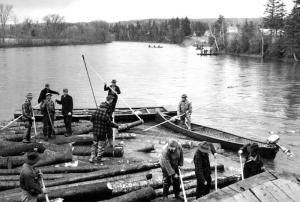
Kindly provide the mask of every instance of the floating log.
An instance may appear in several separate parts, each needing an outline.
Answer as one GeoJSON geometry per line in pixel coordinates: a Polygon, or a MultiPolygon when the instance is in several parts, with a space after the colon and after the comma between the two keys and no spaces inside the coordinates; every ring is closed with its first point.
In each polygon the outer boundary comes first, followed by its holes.
{"type": "MultiPolygon", "coordinates": [[[[122,157],[124,153],[124,148],[125,147],[116,145],[114,148],[111,146],[106,147],[103,155],[105,156],[103,157],[122,157]]],[[[72,153],[73,155],[82,156],[90,156],[91,152],[91,147],[89,146],[74,146],[73,149],[72,153]]]]}
{"type": "MultiPolygon", "coordinates": [[[[65,174],[43,174],[43,179],[46,180],[55,180],[63,178],[69,176],[65,174]]],[[[0,182],[7,181],[19,181],[20,176],[18,175],[9,175],[7,176],[0,176],[0,182]]]]}
{"type": "MultiPolygon", "coordinates": [[[[64,152],[54,152],[49,150],[45,150],[43,154],[40,155],[41,159],[35,164],[36,167],[48,165],[55,164],[72,161],[72,156],[71,149],[68,149],[64,152]]],[[[0,157],[0,168],[7,168],[9,169],[23,165],[26,161],[27,158],[25,154],[24,156],[0,157]]]]}
{"type": "Polygon", "coordinates": [[[146,144],[148,145],[144,145],[142,148],[135,150],[141,152],[150,153],[150,152],[155,150],[154,145],[152,144],[146,144]]]}
{"type": "Polygon", "coordinates": [[[104,202],[145,202],[153,200],[155,198],[156,194],[153,188],[151,187],[145,187],[147,188],[142,188],[136,191],[131,192],[127,194],[122,195],[106,201],[104,202]]]}
{"type": "Polygon", "coordinates": [[[42,143],[20,143],[5,141],[0,140],[0,156],[6,157],[7,156],[14,156],[19,155],[26,152],[34,151],[34,148],[37,148],[37,151],[40,153],[44,152],[45,148],[42,143]]]}
{"type": "Polygon", "coordinates": [[[70,177],[65,178],[57,180],[54,181],[46,185],[49,186],[54,186],[66,184],[81,182],[91,180],[93,180],[105,178],[116,176],[124,175],[132,173],[140,172],[145,171],[152,169],[157,168],[160,166],[158,163],[149,163],[145,164],[141,164],[125,166],[118,166],[108,170],[91,172],[92,173],[86,173],[85,175],[81,175],[70,177]]]}
{"type": "Polygon", "coordinates": [[[123,128],[118,130],[118,132],[123,132],[128,130],[136,126],[141,125],[145,122],[143,120],[139,120],[131,123],[122,124],[123,128]]]}

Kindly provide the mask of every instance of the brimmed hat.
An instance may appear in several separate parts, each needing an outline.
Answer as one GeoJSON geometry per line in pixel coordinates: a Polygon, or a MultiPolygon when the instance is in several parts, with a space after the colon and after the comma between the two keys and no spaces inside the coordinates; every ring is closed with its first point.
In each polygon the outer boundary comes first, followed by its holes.
{"type": "Polygon", "coordinates": [[[187,96],[188,95],[184,94],[180,97],[185,98],[187,98],[187,96]]]}
{"type": "Polygon", "coordinates": [[[52,96],[52,94],[50,93],[46,93],[46,96],[50,96],[48,95],[52,96]]]}
{"type": "Polygon", "coordinates": [[[33,98],[33,97],[32,93],[27,93],[26,98],[33,98]]]}
{"type": "Polygon", "coordinates": [[[249,153],[255,152],[256,154],[259,150],[259,147],[257,143],[255,143],[251,144],[248,148],[247,146],[247,149],[249,153]]]}
{"type": "Polygon", "coordinates": [[[64,92],[68,93],[68,89],[66,88],[64,88],[63,91],[64,92]]]}
{"type": "Polygon", "coordinates": [[[27,155],[27,161],[28,163],[33,165],[33,164],[37,163],[40,159],[40,157],[38,153],[34,151],[35,152],[28,152],[27,155]]]}
{"type": "Polygon", "coordinates": [[[211,149],[210,145],[206,142],[205,141],[201,143],[200,143],[198,147],[199,150],[204,153],[208,153],[212,150],[211,149]]]}
{"type": "Polygon", "coordinates": [[[111,82],[112,83],[116,83],[117,82],[114,78],[111,82]]]}

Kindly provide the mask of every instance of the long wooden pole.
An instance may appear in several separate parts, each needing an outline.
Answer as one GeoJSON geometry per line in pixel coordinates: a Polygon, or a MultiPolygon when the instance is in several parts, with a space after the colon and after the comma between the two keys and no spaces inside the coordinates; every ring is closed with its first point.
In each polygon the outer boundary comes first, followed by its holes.
{"type": "Polygon", "coordinates": [[[217,158],[218,157],[214,156],[214,159],[215,163],[214,161],[215,165],[215,191],[219,190],[218,189],[218,183],[217,178],[218,180],[217,175],[218,177],[217,170],[217,158]]]}
{"type": "MultiPolygon", "coordinates": [[[[119,96],[122,101],[126,106],[127,104],[127,106],[139,120],[143,122],[143,121],[139,115],[130,107],[128,103],[124,100],[122,96],[119,96]]],[[[106,82],[98,73],[93,67],[89,65],[89,67],[96,75],[96,76],[104,82],[106,82]]],[[[109,86],[108,86],[112,91],[113,92],[116,94],[117,94],[117,92],[109,86]]],[[[84,58],[84,55],[81,56],[84,58]]],[[[87,69],[87,66],[86,67],[87,69]]]]}
{"type": "Polygon", "coordinates": [[[37,136],[37,132],[36,125],[34,111],[32,107],[32,111],[34,119],[33,121],[34,127],[35,136],[37,136]]]}
{"type": "Polygon", "coordinates": [[[98,107],[96,99],[92,85],[90,77],[86,63],[84,55],[82,55],[82,57],[86,71],[88,78],[90,86],[93,96],[96,107],[97,109],[98,107]]]}
{"type": "Polygon", "coordinates": [[[180,181],[181,181],[181,185],[184,198],[184,202],[187,202],[187,199],[185,190],[182,176],[180,168],[178,168],[180,181]]]}
{"type": "MultiPolygon", "coordinates": [[[[45,184],[43,179],[42,172],[40,169],[39,171],[41,178],[41,184],[43,189],[45,189],[45,184]]],[[[50,202],[49,198],[47,193],[45,193],[45,198],[46,202],[50,202]]]]}
{"type": "Polygon", "coordinates": [[[243,169],[242,157],[240,153],[239,157],[240,161],[240,166],[241,172],[242,180],[244,180],[244,176],[243,169]]]}

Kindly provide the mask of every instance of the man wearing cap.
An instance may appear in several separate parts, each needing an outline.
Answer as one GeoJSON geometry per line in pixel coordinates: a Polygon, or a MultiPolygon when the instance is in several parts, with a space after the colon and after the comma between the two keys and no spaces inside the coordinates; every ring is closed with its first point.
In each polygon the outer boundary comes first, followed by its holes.
{"type": "Polygon", "coordinates": [[[55,111],[55,105],[53,101],[51,99],[52,94],[51,93],[47,93],[46,95],[46,99],[44,101],[41,105],[41,110],[43,114],[43,125],[44,123],[43,132],[43,133],[47,142],[48,138],[55,138],[54,129],[55,111]]]}
{"type": "Polygon", "coordinates": [[[108,87],[106,83],[104,85],[104,91],[108,91],[108,95],[110,95],[114,97],[113,102],[111,104],[112,112],[114,112],[117,102],[118,98],[118,94],[121,94],[121,90],[120,90],[119,86],[116,85],[117,81],[116,80],[112,80],[111,83],[112,84],[108,87]]]}
{"type": "Polygon", "coordinates": [[[26,98],[25,102],[22,106],[22,113],[23,117],[22,118],[25,123],[25,126],[27,129],[24,135],[23,140],[24,143],[29,143],[31,140],[31,132],[32,124],[35,119],[35,117],[33,115],[33,109],[31,103],[32,97],[33,99],[32,93],[28,93],[26,96],[26,98]]]}
{"type": "Polygon", "coordinates": [[[71,126],[72,120],[73,100],[71,96],[68,93],[68,89],[64,88],[66,89],[63,89],[63,95],[61,96],[61,100],[57,100],[56,98],[56,103],[61,104],[62,106],[62,113],[64,117],[64,121],[66,129],[66,135],[67,137],[72,135],[72,130],[71,126]]]}
{"type": "Polygon", "coordinates": [[[23,164],[20,174],[20,185],[22,192],[21,198],[22,202],[36,202],[39,194],[44,193],[46,193],[46,190],[41,188],[40,180],[40,176],[38,172],[34,169],[34,165],[38,162],[40,158],[38,153],[36,152],[28,152],[27,155],[27,159],[26,163],[23,164]]]}
{"type": "Polygon", "coordinates": [[[60,94],[56,91],[50,89],[50,84],[45,84],[45,87],[42,91],[41,89],[40,95],[38,99],[38,103],[39,103],[43,102],[46,98],[46,94],[48,93],[55,94],[59,95],[60,94]]]}
{"type": "Polygon", "coordinates": [[[177,113],[177,116],[179,116],[182,123],[182,124],[186,125],[184,124],[186,123],[188,129],[191,130],[191,121],[192,107],[192,103],[187,100],[187,95],[185,94],[183,94],[181,98],[183,99],[179,102],[177,113]]]}
{"type": "Polygon", "coordinates": [[[203,142],[201,143],[200,143],[195,153],[194,157],[195,173],[197,180],[196,198],[199,198],[209,193],[212,179],[211,178],[211,173],[209,157],[209,153],[212,152],[216,158],[216,153],[215,149],[211,143],[203,142]]]}
{"type": "Polygon", "coordinates": [[[254,144],[247,144],[242,147],[238,152],[239,155],[245,154],[245,162],[243,170],[244,178],[248,178],[252,176],[256,175],[264,171],[263,167],[263,163],[260,156],[259,151],[259,147],[257,143],[252,143],[254,144]]]}
{"type": "Polygon", "coordinates": [[[95,161],[101,162],[105,147],[109,144],[111,145],[113,133],[112,128],[119,128],[119,126],[112,121],[110,113],[110,106],[113,101],[113,97],[111,96],[107,96],[106,101],[106,102],[100,104],[99,108],[95,109],[97,110],[92,114],[91,121],[93,124],[93,141],[91,149],[91,155],[89,161],[92,163],[97,162],[95,161]]]}
{"type": "Polygon", "coordinates": [[[181,146],[178,142],[174,140],[170,140],[168,144],[164,147],[160,158],[160,164],[162,169],[163,177],[163,191],[164,201],[167,201],[169,189],[172,183],[175,196],[175,198],[182,200],[182,197],[178,194],[180,194],[180,185],[179,170],[179,166],[183,166],[183,151],[181,146]]]}

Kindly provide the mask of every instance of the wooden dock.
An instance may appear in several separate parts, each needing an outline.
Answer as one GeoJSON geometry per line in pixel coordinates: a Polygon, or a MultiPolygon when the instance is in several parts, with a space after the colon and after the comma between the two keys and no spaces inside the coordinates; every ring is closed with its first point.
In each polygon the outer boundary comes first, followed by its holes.
{"type": "Polygon", "coordinates": [[[199,202],[211,202],[215,201],[230,202],[274,202],[300,202],[300,187],[299,180],[296,176],[290,175],[286,175],[282,174],[272,171],[267,171],[260,174],[238,182],[229,186],[219,190],[197,200],[199,202]]]}

